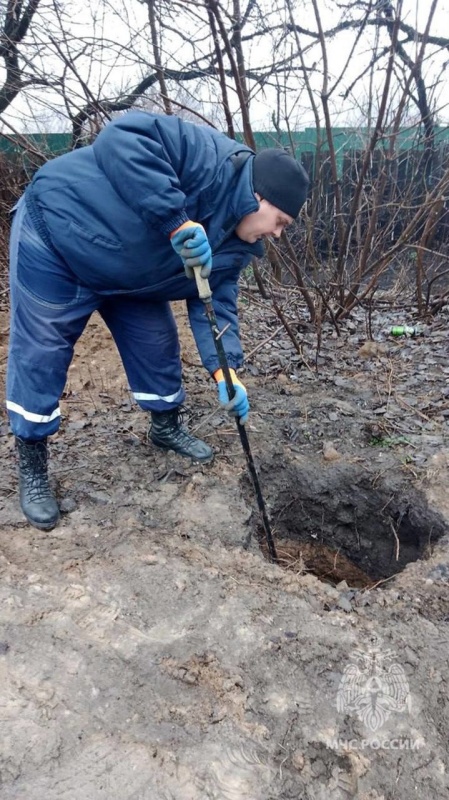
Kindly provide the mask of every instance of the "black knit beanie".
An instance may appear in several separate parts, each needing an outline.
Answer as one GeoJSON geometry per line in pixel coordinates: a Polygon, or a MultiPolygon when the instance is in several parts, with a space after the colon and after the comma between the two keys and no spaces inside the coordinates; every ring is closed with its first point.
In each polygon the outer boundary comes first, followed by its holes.
{"type": "Polygon", "coordinates": [[[256,154],[253,163],[253,183],[254,191],[274,206],[293,218],[297,217],[307,198],[309,179],[305,170],[293,157],[283,150],[274,148],[262,150],[256,154]]]}

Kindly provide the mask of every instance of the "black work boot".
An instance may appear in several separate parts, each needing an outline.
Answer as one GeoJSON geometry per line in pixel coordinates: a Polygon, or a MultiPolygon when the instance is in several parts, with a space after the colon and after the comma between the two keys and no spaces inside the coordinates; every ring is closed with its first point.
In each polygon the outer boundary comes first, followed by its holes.
{"type": "Polygon", "coordinates": [[[204,462],[210,462],[213,458],[213,451],[211,447],[201,440],[193,436],[184,428],[180,425],[180,409],[178,407],[166,412],[151,412],[151,424],[149,432],[149,439],[157,446],[165,450],[172,450],[183,456],[188,457],[195,461],[204,462]]]}
{"type": "Polygon", "coordinates": [[[49,486],[47,468],[47,440],[29,441],[16,437],[16,442],[19,458],[19,475],[20,503],[22,511],[30,524],[41,530],[50,530],[56,525],[59,519],[59,510],[54,496],[49,486]]]}

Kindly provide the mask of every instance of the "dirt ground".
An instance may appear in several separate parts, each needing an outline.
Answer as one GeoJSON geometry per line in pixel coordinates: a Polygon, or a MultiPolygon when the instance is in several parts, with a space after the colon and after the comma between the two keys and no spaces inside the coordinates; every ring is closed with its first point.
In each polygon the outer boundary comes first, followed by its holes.
{"type": "Polygon", "coordinates": [[[449,530],[449,410],[448,313],[422,328],[423,336],[396,340],[388,335],[390,325],[406,322],[393,308],[379,308],[370,318],[375,342],[367,344],[366,319],[361,311],[336,332],[325,326],[320,354],[316,360],[315,334],[292,305],[286,312],[301,348],[298,352],[266,302],[251,293],[242,296],[242,335],[248,360],[243,375],[253,405],[248,432],[273,528],[280,565],[265,560],[262,527],[234,424],[217,405],[213,385],[201,367],[181,305],[176,310],[182,340],[189,426],[215,448],[215,463],[201,467],[156,450],[146,442],[147,417],[132,403],[114,345],[99,319],[93,318],[79,343],[62,403],[63,425],[51,443],[51,476],[64,514],[60,526],[47,534],[28,527],[18,507],[13,440],[2,416],[0,571],[0,797],[4,800],[292,800],[396,800],[449,798],[448,762],[449,530]]]}

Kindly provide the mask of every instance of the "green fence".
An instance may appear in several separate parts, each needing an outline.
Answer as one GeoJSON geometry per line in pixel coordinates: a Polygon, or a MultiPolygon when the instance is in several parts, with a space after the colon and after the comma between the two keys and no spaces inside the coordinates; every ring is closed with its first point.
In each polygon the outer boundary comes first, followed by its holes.
{"type": "MultiPolygon", "coordinates": [[[[427,191],[433,188],[449,167],[449,128],[440,126],[435,132],[435,144],[430,160],[424,148],[424,143],[416,129],[401,130],[395,142],[395,158],[387,158],[390,140],[385,132],[371,158],[365,176],[366,199],[357,220],[363,229],[367,226],[373,197],[372,188],[384,184],[378,218],[378,226],[390,230],[392,240],[396,239],[412,217],[427,191]]],[[[325,131],[308,128],[293,133],[255,132],[257,149],[279,146],[292,150],[313,178],[315,211],[314,238],[320,251],[333,251],[336,241],[335,194],[338,187],[341,198],[343,220],[347,220],[352,199],[364,159],[364,152],[369,139],[369,131],[361,129],[334,128],[332,133],[338,168],[338,185],[334,183],[325,131]]],[[[71,135],[47,133],[16,137],[0,137],[0,155],[4,154],[3,167],[6,172],[3,184],[7,186],[6,174],[18,164],[22,185],[29,181],[37,167],[49,157],[56,156],[70,149],[71,135]],[[26,151],[27,141],[30,149],[26,151]]],[[[449,243],[449,208],[445,204],[437,224],[435,238],[441,243],[449,243]]]]}
{"type": "MultiPolygon", "coordinates": [[[[35,133],[33,134],[4,136],[0,134],[0,153],[20,158],[29,145],[31,151],[42,153],[43,159],[61,154],[71,149],[71,133],[35,133]]],[[[254,132],[257,149],[276,146],[294,150],[295,155],[300,161],[305,154],[314,154],[318,144],[322,153],[328,153],[327,135],[324,129],[306,128],[302,131],[286,132],[254,132]]],[[[369,142],[370,130],[361,128],[333,127],[332,132],[333,142],[336,153],[338,170],[340,175],[343,168],[344,154],[350,151],[363,151],[369,142]]],[[[414,150],[422,148],[423,134],[419,128],[401,129],[395,143],[395,151],[414,150]]],[[[435,147],[449,143],[449,127],[438,126],[435,130],[435,147]]],[[[387,150],[390,142],[389,134],[387,130],[379,140],[376,148],[387,150]]],[[[238,134],[236,139],[243,141],[242,135],[238,134]]]]}
{"type": "Polygon", "coordinates": [[[29,134],[5,136],[0,134],[0,152],[12,156],[20,156],[28,146],[31,151],[37,151],[45,156],[56,156],[68,151],[71,145],[71,134],[63,133],[37,133],[33,134],[29,134]]]}

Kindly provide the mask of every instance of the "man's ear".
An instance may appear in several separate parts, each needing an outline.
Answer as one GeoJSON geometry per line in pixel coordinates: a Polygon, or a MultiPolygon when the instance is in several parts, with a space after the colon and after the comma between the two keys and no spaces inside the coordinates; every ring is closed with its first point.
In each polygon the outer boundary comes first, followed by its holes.
{"type": "Polygon", "coordinates": [[[259,202],[263,199],[260,195],[259,193],[255,192],[255,196],[259,202]]]}

